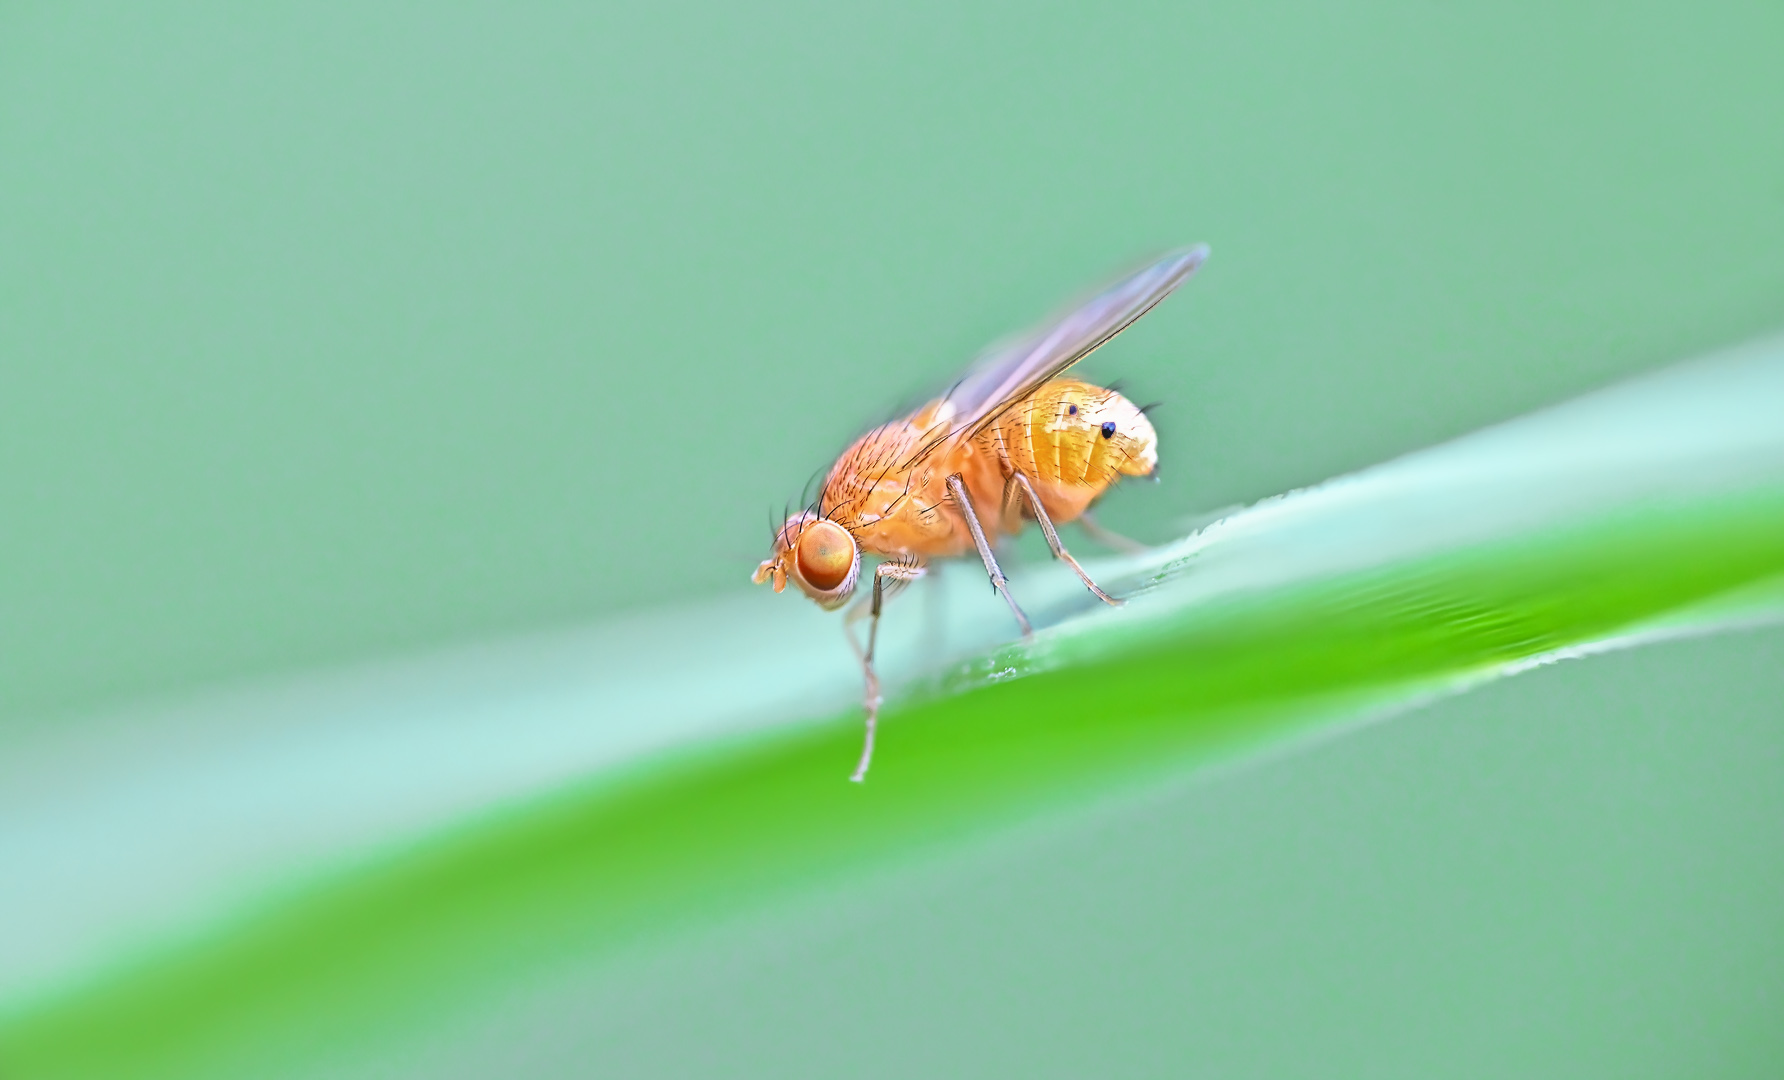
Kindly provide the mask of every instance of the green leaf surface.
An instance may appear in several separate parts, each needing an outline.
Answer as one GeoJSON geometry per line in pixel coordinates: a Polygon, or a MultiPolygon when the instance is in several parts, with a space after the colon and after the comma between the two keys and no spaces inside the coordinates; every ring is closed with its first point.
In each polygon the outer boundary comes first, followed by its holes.
{"type": "Polygon", "coordinates": [[[371,1047],[446,1030],[566,970],[600,965],[699,927],[1171,777],[1281,748],[1564,656],[1775,617],[1784,609],[1784,437],[1772,420],[1784,398],[1784,348],[1776,340],[1672,371],[1233,516],[1163,550],[1098,569],[1135,597],[1126,607],[1062,616],[1034,641],[990,649],[916,679],[890,709],[869,784],[845,782],[861,736],[849,713],[826,725],[768,724],[629,757],[577,780],[447,823],[239,911],[236,916],[12,1009],[0,1037],[8,1077],[266,1075],[320,1068],[371,1047]]]}

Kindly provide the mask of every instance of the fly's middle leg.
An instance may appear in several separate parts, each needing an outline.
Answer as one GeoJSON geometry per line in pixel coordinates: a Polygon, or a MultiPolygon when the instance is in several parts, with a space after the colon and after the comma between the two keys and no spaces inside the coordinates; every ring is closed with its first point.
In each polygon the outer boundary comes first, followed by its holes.
{"type": "Polygon", "coordinates": [[[903,563],[884,563],[876,568],[870,605],[865,612],[859,607],[852,609],[846,618],[845,632],[863,667],[865,685],[864,690],[865,733],[863,749],[856,768],[850,779],[857,783],[863,782],[872,760],[878,710],[882,700],[880,685],[873,663],[880,616],[885,598],[900,585],[922,576],[924,571],[921,566],[903,563]],[[870,615],[870,620],[865,649],[857,645],[851,627],[864,614],[870,615]]]}
{"type": "Polygon", "coordinates": [[[1021,628],[1024,638],[1032,636],[1032,629],[1029,620],[1007,589],[1007,580],[998,565],[994,554],[964,488],[961,475],[955,474],[948,477],[946,483],[955,503],[962,513],[994,588],[1005,600],[1021,628]]]}
{"type": "Polygon", "coordinates": [[[1117,606],[1122,602],[1108,594],[1097,585],[1076,560],[1065,548],[1058,535],[1057,531],[1028,478],[1019,471],[1011,474],[1006,484],[1005,501],[1009,502],[1012,487],[1019,490],[1026,499],[1033,515],[1039,525],[1054,556],[1067,563],[1091,592],[1100,599],[1113,606],[1117,606]]]}

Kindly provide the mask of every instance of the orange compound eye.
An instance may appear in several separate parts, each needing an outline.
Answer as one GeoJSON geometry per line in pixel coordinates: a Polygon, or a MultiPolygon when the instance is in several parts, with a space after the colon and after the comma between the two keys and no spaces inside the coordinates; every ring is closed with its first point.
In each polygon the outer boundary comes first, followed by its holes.
{"type": "Polygon", "coordinates": [[[812,523],[804,530],[797,543],[796,554],[798,571],[804,580],[819,591],[828,592],[835,590],[844,583],[855,563],[856,551],[854,540],[845,529],[831,521],[820,520],[812,523]]]}

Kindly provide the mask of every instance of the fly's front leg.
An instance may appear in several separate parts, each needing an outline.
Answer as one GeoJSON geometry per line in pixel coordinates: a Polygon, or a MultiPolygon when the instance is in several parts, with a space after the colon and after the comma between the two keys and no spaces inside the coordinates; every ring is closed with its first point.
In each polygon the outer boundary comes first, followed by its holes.
{"type": "Polygon", "coordinates": [[[947,487],[965,519],[994,588],[1005,600],[1021,628],[1025,638],[1032,636],[1032,629],[1028,619],[1007,589],[1007,580],[1001,571],[978,519],[966,494],[963,482],[959,474],[948,476],[947,487]]]}
{"type": "Polygon", "coordinates": [[[1053,555],[1069,565],[1089,590],[1100,599],[1113,606],[1122,603],[1102,590],[1089,576],[1075,559],[1064,547],[1055,528],[1028,478],[1019,471],[1010,476],[1007,486],[1017,486],[1026,498],[1033,515],[1040,526],[1053,555]]]}
{"type": "Polygon", "coordinates": [[[871,762],[879,707],[882,700],[879,681],[873,664],[879,621],[885,597],[896,587],[921,576],[924,571],[920,565],[900,563],[882,563],[875,571],[872,595],[868,613],[871,618],[865,650],[856,645],[853,633],[848,627],[861,617],[862,608],[851,609],[844,629],[863,667],[865,687],[864,694],[865,728],[864,746],[856,769],[850,778],[852,782],[863,782],[871,762]]]}

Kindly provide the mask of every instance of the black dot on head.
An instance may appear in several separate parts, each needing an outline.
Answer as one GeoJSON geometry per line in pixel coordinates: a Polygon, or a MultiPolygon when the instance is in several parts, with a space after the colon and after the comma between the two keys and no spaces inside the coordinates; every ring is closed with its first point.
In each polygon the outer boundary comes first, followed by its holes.
{"type": "Polygon", "coordinates": [[[1078,407],[1074,404],[1068,405],[1067,411],[1068,415],[1076,415],[1078,412],[1078,407]]]}
{"type": "Polygon", "coordinates": [[[1104,439],[1110,439],[1115,433],[1118,425],[1113,421],[1105,421],[1101,426],[1101,434],[1104,439]]]}

